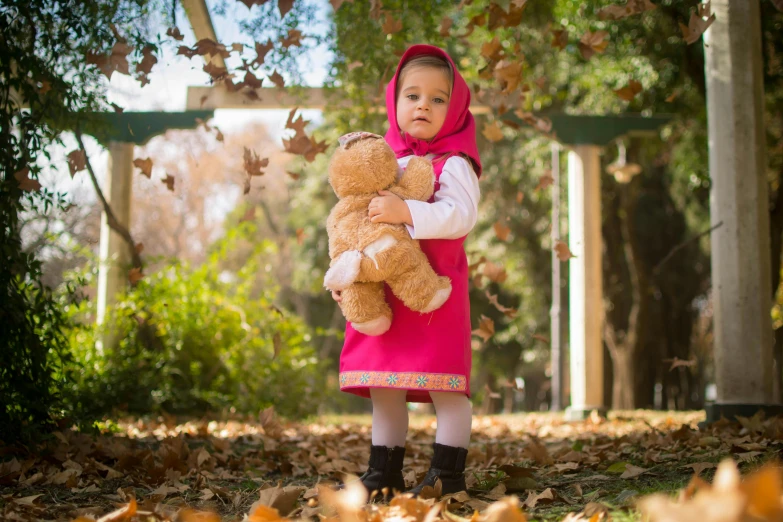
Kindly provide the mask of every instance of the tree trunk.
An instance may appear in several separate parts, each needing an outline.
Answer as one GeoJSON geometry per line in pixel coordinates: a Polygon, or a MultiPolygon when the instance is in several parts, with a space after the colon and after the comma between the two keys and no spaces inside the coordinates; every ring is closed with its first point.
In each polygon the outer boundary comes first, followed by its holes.
{"type": "Polygon", "coordinates": [[[622,349],[610,350],[613,366],[612,408],[616,410],[627,410],[635,408],[634,377],[634,360],[632,351],[623,346],[622,349]]]}

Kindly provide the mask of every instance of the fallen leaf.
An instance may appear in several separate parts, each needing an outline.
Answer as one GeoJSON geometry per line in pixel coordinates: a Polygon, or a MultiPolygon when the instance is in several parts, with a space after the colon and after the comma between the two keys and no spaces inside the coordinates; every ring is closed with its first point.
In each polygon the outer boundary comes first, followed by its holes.
{"type": "Polygon", "coordinates": [[[183,36],[177,27],[172,27],[167,29],[166,34],[166,35],[171,36],[174,40],[179,41],[183,40],[184,38],[184,34],[183,36]]]}
{"type": "Polygon", "coordinates": [[[296,29],[289,29],[286,37],[281,39],[281,43],[284,48],[288,48],[292,46],[301,46],[302,32],[296,29]]]}
{"type": "Polygon", "coordinates": [[[284,79],[276,70],[269,76],[269,80],[279,88],[283,88],[285,84],[284,79]]]}
{"type": "Polygon", "coordinates": [[[244,169],[248,176],[260,176],[265,173],[261,170],[267,167],[270,159],[266,158],[261,159],[256,152],[244,147],[244,154],[243,158],[244,164],[244,169]]]}
{"type": "Polygon", "coordinates": [[[486,261],[483,267],[482,274],[487,277],[492,281],[496,283],[501,284],[507,279],[507,273],[505,268],[490,261],[486,261]]]}
{"type": "Polygon", "coordinates": [[[278,0],[278,7],[280,14],[281,18],[285,17],[285,16],[292,8],[295,0],[278,0]]]}
{"type": "Polygon", "coordinates": [[[537,503],[542,500],[546,500],[553,501],[556,496],[551,488],[547,488],[539,494],[536,494],[532,491],[528,493],[528,497],[523,504],[531,509],[535,508],[537,503]]]}
{"type": "Polygon", "coordinates": [[[504,242],[507,241],[509,235],[511,230],[510,227],[506,226],[502,221],[497,221],[493,226],[496,236],[499,240],[504,242]]]}
{"type": "Polygon", "coordinates": [[[453,24],[452,18],[448,16],[444,16],[441,21],[439,29],[439,34],[444,37],[450,36],[450,31],[453,24]]]}
{"type": "Polygon", "coordinates": [[[134,267],[129,270],[128,274],[128,278],[131,285],[136,285],[144,276],[140,268],[134,267]]]}

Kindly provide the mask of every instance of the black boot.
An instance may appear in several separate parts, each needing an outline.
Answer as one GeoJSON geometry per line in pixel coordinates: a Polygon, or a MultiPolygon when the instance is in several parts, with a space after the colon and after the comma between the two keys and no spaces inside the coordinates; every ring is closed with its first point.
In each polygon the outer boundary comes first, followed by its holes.
{"type": "Polygon", "coordinates": [[[466,448],[455,447],[433,443],[434,453],[429,470],[421,483],[409,491],[415,496],[419,495],[425,486],[435,487],[436,480],[440,478],[442,485],[442,493],[443,495],[466,490],[466,484],[464,474],[467,452],[466,448]]]}
{"type": "Polygon", "coordinates": [[[369,467],[365,473],[359,478],[371,496],[374,491],[378,491],[377,495],[383,495],[382,490],[388,488],[388,496],[392,496],[395,490],[401,492],[405,491],[405,484],[402,472],[403,462],[406,448],[397,446],[396,447],[378,446],[372,445],[370,454],[369,467]]]}

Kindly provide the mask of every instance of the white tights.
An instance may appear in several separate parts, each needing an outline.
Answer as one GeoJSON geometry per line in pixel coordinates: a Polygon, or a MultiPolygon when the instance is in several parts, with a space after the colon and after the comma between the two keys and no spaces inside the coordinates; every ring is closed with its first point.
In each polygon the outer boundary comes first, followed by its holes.
{"type": "MultiPolygon", "coordinates": [[[[408,412],[406,404],[406,390],[379,388],[371,388],[370,393],[373,407],[372,426],[372,445],[392,446],[405,446],[408,424],[408,412]]],[[[451,392],[429,392],[435,408],[437,420],[436,442],[447,446],[467,448],[469,443],[471,430],[472,412],[470,401],[464,394],[451,392]]]]}

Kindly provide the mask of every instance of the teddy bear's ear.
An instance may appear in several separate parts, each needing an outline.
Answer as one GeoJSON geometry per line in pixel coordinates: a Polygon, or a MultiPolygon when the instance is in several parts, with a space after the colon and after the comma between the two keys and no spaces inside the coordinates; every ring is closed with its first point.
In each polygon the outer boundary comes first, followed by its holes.
{"type": "Polygon", "coordinates": [[[341,148],[345,149],[349,148],[349,144],[353,142],[368,138],[379,139],[383,139],[382,136],[375,134],[362,131],[345,134],[338,139],[341,148]]]}

